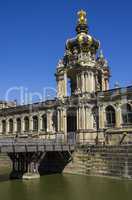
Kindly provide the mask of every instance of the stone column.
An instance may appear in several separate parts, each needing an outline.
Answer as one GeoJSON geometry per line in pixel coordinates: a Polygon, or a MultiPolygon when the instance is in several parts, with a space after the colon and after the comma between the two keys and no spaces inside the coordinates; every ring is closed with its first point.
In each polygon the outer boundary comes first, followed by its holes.
{"type": "Polygon", "coordinates": [[[82,110],[82,128],[85,129],[85,107],[83,105],[82,110]]]}
{"type": "Polygon", "coordinates": [[[95,74],[95,78],[94,76],[95,80],[95,91],[98,91],[98,82],[97,71],[95,74]]]}
{"type": "Polygon", "coordinates": [[[91,88],[90,75],[89,71],[88,73],[88,92],[92,91],[91,90],[90,88],[91,88]]]}
{"type": "Polygon", "coordinates": [[[60,117],[61,115],[60,122],[60,130],[63,131],[63,120],[64,122],[63,113],[63,109],[61,109],[60,112],[60,117]]]}
{"type": "Polygon", "coordinates": [[[85,108],[85,129],[88,129],[88,113],[87,109],[88,109],[86,105],[85,108]]]}
{"type": "Polygon", "coordinates": [[[51,130],[51,111],[49,109],[47,112],[47,131],[50,132],[51,130]]]}
{"type": "Polygon", "coordinates": [[[85,92],[88,92],[88,73],[86,71],[85,76],[85,92]]]}
{"type": "Polygon", "coordinates": [[[85,72],[84,74],[84,92],[88,91],[86,89],[86,83],[87,77],[85,72]]]}
{"type": "Polygon", "coordinates": [[[87,115],[86,120],[87,129],[90,129],[91,127],[90,122],[91,118],[90,114],[91,116],[90,111],[90,107],[88,105],[86,108],[86,117],[87,115]]]}
{"type": "Polygon", "coordinates": [[[92,75],[93,79],[92,77],[93,81],[93,91],[95,91],[95,86],[96,88],[95,83],[95,77],[93,72],[92,75]]]}
{"type": "Polygon", "coordinates": [[[87,107],[87,119],[86,120],[87,124],[87,128],[90,129],[92,128],[93,120],[92,121],[91,108],[89,107],[87,107]]]}
{"type": "Polygon", "coordinates": [[[93,80],[93,73],[91,71],[91,92],[93,92],[93,83],[94,85],[93,80]]]}
{"type": "Polygon", "coordinates": [[[91,72],[89,72],[89,80],[88,78],[89,84],[89,92],[91,92],[92,88],[92,87],[91,83],[92,85],[91,80],[91,72]]]}
{"type": "Polygon", "coordinates": [[[64,96],[67,96],[67,74],[65,70],[64,75],[64,96]]]}
{"type": "Polygon", "coordinates": [[[86,73],[86,91],[89,92],[89,88],[88,77],[88,73],[86,73]]]}
{"type": "Polygon", "coordinates": [[[85,111],[85,129],[87,129],[87,106],[84,107],[85,111]]]}
{"type": "Polygon", "coordinates": [[[64,137],[64,141],[67,142],[67,111],[65,107],[63,110],[63,125],[64,137]]]}
{"type": "Polygon", "coordinates": [[[81,88],[82,92],[84,92],[84,73],[82,71],[81,78],[82,85],[81,88]]]}
{"type": "Polygon", "coordinates": [[[93,117],[92,109],[91,106],[89,110],[90,116],[90,129],[93,129],[94,120],[93,117]]]}
{"type": "Polygon", "coordinates": [[[80,105],[82,106],[79,106],[78,111],[78,128],[80,129],[84,129],[85,127],[85,113],[84,106],[80,105]]]}
{"type": "Polygon", "coordinates": [[[15,135],[17,133],[15,131],[17,127],[16,126],[16,120],[17,119],[13,118],[13,132],[11,134],[15,135]]]}
{"type": "Polygon", "coordinates": [[[42,128],[42,118],[40,114],[38,116],[38,137],[39,135],[39,134],[42,128]]]}
{"type": "Polygon", "coordinates": [[[7,117],[6,122],[6,134],[9,134],[9,119],[7,117]]]}
{"type": "Polygon", "coordinates": [[[57,113],[57,124],[58,122],[57,128],[58,130],[56,131],[60,132],[60,110],[58,108],[57,113]]]}
{"type": "Polygon", "coordinates": [[[78,73],[76,76],[76,80],[77,88],[79,88],[78,85],[79,87],[78,82],[78,73]]]}
{"type": "Polygon", "coordinates": [[[42,131],[43,127],[42,126],[42,115],[39,115],[39,131],[42,131]]]}
{"type": "Polygon", "coordinates": [[[79,120],[78,123],[79,121],[78,125],[79,129],[82,129],[82,106],[79,106],[79,117],[78,115],[79,120]]]}
{"type": "Polygon", "coordinates": [[[32,132],[33,130],[33,116],[30,116],[29,119],[29,132],[32,132]]]}
{"type": "Polygon", "coordinates": [[[100,105],[99,108],[99,128],[102,128],[100,129],[105,128],[105,113],[103,105],[100,105]]]}
{"type": "Polygon", "coordinates": [[[17,132],[17,119],[15,117],[13,120],[13,134],[16,134],[17,132]]]}
{"type": "Polygon", "coordinates": [[[86,92],[86,73],[84,73],[84,92],[86,92]]]}
{"type": "Polygon", "coordinates": [[[119,128],[121,127],[122,121],[122,116],[121,109],[120,105],[122,104],[117,104],[116,107],[116,127],[119,128]]]}
{"type": "Polygon", "coordinates": [[[79,130],[79,107],[77,110],[77,130],[79,130]]]}
{"type": "Polygon", "coordinates": [[[25,130],[25,128],[24,117],[22,117],[21,120],[21,133],[24,134],[25,130]]]}
{"type": "Polygon", "coordinates": [[[2,134],[2,120],[0,120],[0,134],[2,134]]]}

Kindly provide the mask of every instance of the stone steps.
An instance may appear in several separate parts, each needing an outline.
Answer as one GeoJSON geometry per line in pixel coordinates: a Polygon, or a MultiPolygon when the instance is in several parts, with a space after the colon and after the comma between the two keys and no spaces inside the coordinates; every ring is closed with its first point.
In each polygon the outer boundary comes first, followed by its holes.
{"type": "Polygon", "coordinates": [[[111,148],[109,147],[93,148],[93,151],[88,153],[81,150],[78,150],[74,153],[73,158],[73,162],[68,165],[65,169],[64,172],[72,172],[77,174],[94,175],[122,177],[128,177],[132,176],[132,147],[129,146],[124,148],[118,146],[117,148],[116,146],[111,148]]]}

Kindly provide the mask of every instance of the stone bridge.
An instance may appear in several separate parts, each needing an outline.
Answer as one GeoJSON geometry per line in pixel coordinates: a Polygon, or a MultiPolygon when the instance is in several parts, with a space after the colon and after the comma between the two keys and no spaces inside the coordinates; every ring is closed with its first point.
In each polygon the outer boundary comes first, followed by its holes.
{"type": "Polygon", "coordinates": [[[5,138],[7,139],[0,139],[0,153],[7,153],[10,158],[12,162],[12,171],[10,175],[10,178],[26,178],[24,179],[38,178],[40,175],[54,173],[61,173],[67,164],[71,161],[72,157],[72,153],[74,149],[75,148],[73,144],[67,144],[58,142],[53,140],[33,139],[22,139],[18,138],[14,139],[9,139],[5,138]]]}

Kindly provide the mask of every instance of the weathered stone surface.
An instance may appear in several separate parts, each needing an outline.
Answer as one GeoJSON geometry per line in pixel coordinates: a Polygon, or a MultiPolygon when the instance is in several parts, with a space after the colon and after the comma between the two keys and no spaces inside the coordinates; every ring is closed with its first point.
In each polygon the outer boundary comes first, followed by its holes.
{"type": "Polygon", "coordinates": [[[65,167],[64,172],[65,173],[81,174],[88,175],[108,176],[123,178],[131,178],[132,180],[132,161],[131,154],[132,146],[103,146],[101,147],[92,147],[91,151],[86,152],[80,149],[74,152],[73,157],[73,161],[71,162],[65,167]]]}

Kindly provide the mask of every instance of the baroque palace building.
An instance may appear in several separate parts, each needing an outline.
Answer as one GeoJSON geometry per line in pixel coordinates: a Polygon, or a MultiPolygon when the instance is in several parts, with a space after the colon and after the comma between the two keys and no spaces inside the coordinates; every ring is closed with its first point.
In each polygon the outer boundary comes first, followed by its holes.
{"type": "Polygon", "coordinates": [[[132,87],[120,88],[117,86],[113,89],[109,89],[110,69],[107,61],[100,50],[100,42],[90,35],[86,17],[86,12],[82,10],[78,12],[78,19],[76,29],[76,37],[66,40],[64,57],[59,62],[55,73],[57,84],[57,97],[52,100],[48,100],[44,102],[35,103],[30,105],[17,105],[14,103],[0,102],[0,137],[11,138],[39,138],[56,140],[58,141],[72,143],[82,143],[95,144],[99,143],[106,144],[119,144],[131,142],[132,128],[132,87]]]}

